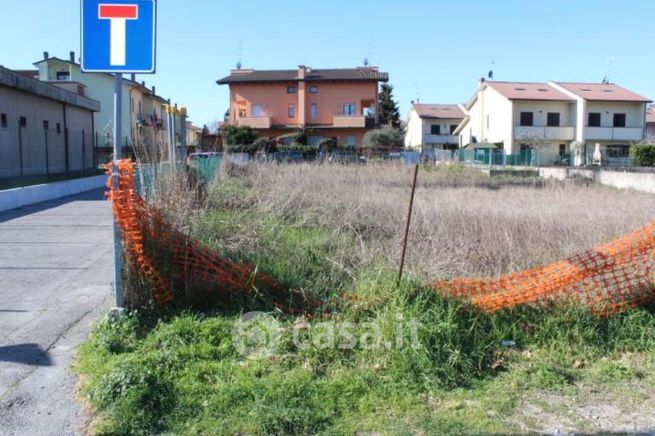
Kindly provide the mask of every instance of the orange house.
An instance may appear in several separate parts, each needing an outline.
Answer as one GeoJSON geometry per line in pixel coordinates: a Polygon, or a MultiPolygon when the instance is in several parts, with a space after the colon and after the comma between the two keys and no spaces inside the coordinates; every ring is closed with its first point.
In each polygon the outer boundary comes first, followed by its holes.
{"type": "Polygon", "coordinates": [[[235,125],[246,125],[255,128],[261,137],[277,137],[304,128],[308,130],[308,145],[315,145],[325,138],[337,138],[338,145],[361,146],[363,135],[369,130],[378,127],[378,83],[388,81],[388,74],[379,72],[377,67],[360,67],[349,69],[315,69],[302,65],[296,70],[265,70],[243,69],[232,70],[230,75],[217,81],[218,85],[230,85],[229,123],[235,125]]]}

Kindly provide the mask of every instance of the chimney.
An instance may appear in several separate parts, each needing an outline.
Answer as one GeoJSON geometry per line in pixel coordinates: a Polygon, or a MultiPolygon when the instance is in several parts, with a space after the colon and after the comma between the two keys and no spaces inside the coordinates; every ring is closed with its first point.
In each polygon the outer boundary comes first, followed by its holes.
{"type": "Polygon", "coordinates": [[[145,81],[142,81],[141,83],[142,87],[146,88],[144,87],[147,87],[145,85],[145,81]]]}
{"type": "Polygon", "coordinates": [[[74,51],[70,51],[69,55],[69,59],[71,63],[75,63],[75,53],[74,51]]]}
{"type": "Polygon", "coordinates": [[[131,73],[130,76],[131,81],[135,82],[136,77],[135,73],[131,73]]]}
{"type": "Polygon", "coordinates": [[[478,82],[478,88],[481,88],[482,86],[485,82],[486,81],[484,77],[481,77],[478,82]]]}
{"type": "Polygon", "coordinates": [[[49,52],[45,51],[44,50],[43,55],[44,60],[50,59],[49,58],[49,52]]]}
{"type": "Polygon", "coordinates": [[[153,84],[152,89],[152,94],[155,95],[156,95],[156,88],[153,84]]]}
{"type": "Polygon", "coordinates": [[[304,65],[299,65],[298,68],[298,73],[297,78],[304,81],[306,74],[308,68],[304,65]]]}

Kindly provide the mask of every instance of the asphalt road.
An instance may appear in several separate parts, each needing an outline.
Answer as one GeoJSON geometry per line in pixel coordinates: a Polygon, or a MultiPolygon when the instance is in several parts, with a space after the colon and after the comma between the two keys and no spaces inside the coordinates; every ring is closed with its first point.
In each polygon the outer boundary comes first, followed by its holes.
{"type": "Polygon", "coordinates": [[[90,323],[112,304],[113,257],[112,250],[112,225],[110,203],[103,200],[103,190],[97,190],[53,202],[44,203],[0,214],[0,435],[66,435],[83,433],[84,416],[75,396],[77,379],[70,369],[76,346],[85,340],[90,323]]]}

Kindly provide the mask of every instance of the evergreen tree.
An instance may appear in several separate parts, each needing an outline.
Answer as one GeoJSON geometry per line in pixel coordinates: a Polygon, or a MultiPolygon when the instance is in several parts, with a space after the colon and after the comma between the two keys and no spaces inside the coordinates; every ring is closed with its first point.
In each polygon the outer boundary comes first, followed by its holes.
{"type": "Polygon", "coordinates": [[[378,97],[379,111],[379,122],[383,125],[388,125],[394,128],[400,128],[400,116],[397,102],[394,101],[392,91],[393,93],[393,86],[385,83],[381,85],[381,90],[378,97]]]}

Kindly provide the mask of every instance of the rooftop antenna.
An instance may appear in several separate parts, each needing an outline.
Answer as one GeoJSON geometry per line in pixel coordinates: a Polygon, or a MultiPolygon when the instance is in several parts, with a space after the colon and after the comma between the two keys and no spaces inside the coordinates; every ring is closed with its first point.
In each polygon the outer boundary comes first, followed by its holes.
{"type": "Polygon", "coordinates": [[[488,73],[488,79],[493,79],[494,74],[493,69],[495,64],[495,60],[492,60],[490,63],[490,69],[488,73]]]}
{"type": "Polygon", "coordinates": [[[236,68],[239,70],[242,68],[242,63],[243,45],[243,41],[239,39],[237,48],[234,54],[237,58],[236,68]]]}
{"type": "Polygon", "coordinates": [[[416,103],[420,103],[420,87],[417,81],[414,83],[416,95],[416,103]]]}
{"type": "Polygon", "coordinates": [[[609,56],[606,60],[608,64],[607,72],[602,82],[604,84],[608,84],[610,83],[610,79],[612,72],[612,65],[615,61],[615,59],[613,56],[609,56]]]}
{"type": "Polygon", "coordinates": [[[369,40],[368,44],[367,45],[367,55],[365,59],[364,60],[364,65],[366,66],[370,65],[375,46],[374,46],[373,42],[369,40]]]}

